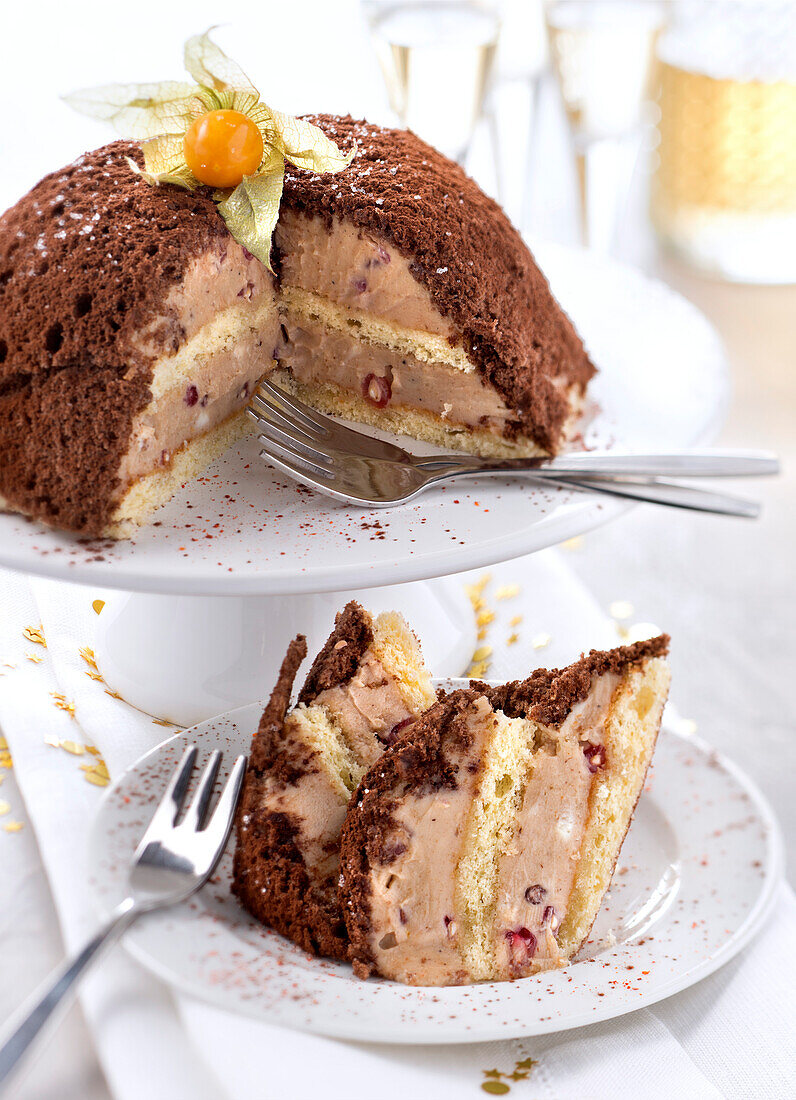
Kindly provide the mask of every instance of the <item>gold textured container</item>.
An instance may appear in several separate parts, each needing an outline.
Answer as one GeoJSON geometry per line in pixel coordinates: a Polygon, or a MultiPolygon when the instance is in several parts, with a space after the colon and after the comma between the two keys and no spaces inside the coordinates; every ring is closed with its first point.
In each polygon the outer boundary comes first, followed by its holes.
{"type": "Polygon", "coordinates": [[[652,219],[663,241],[696,266],[732,280],[767,283],[796,282],[796,5],[778,0],[697,0],[679,5],[673,25],[660,42],[659,161],[652,188],[652,219]]]}

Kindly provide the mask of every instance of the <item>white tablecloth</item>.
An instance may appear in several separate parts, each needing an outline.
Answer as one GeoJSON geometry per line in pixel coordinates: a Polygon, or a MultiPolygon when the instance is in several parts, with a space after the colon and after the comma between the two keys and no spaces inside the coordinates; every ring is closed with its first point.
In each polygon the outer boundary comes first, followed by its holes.
{"type": "MultiPolygon", "coordinates": [[[[795,1095],[796,1063],[794,1056],[796,899],[784,885],[775,911],[752,946],[720,972],[682,994],[618,1020],[555,1036],[458,1047],[396,1047],[339,1042],[270,1027],[228,1014],[168,990],[117,949],[86,984],[82,998],[84,1025],[75,1014],[18,1091],[27,1099],[113,1096],[117,1100],[195,1097],[200,1100],[347,1098],[463,1097],[480,1095],[486,1069],[508,1072],[527,1057],[535,1060],[527,1078],[510,1083],[512,1096],[564,1099],[590,1097],[784,1097],[795,1095]],[[107,1085],[96,1071],[95,1051],[107,1085]]],[[[0,962],[3,974],[0,1009],[7,1013],[61,951],[49,913],[56,912],[66,948],[73,950],[95,925],[84,884],[89,873],[84,840],[102,788],[85,780],[100,758],[86,752],[78,757],[44,742],[47,737],[96,746],[113,777],[170,732],[119,700],[111,698],[79,650],[91,644],[96,620],[91,590],[0,573],[0,723],[13,759],[0,792],[8,807],[0,826],[22,824],[22,830],[0,831],[0,962]],[[42,624],[47,649],[23,633],[42,624]]],[[[617,630],[554,551],[494,568],[485,594],[496,615],[485,640],[492,646],[490,676],[519,676],[537,664],[565,664],[584,648],[618,643],[617,630]],[[519,585],[518,594],[497,601],[498,588],[519,585]],[[534,648],[543,634],[551,636],[544,648],[534,648]]]]}

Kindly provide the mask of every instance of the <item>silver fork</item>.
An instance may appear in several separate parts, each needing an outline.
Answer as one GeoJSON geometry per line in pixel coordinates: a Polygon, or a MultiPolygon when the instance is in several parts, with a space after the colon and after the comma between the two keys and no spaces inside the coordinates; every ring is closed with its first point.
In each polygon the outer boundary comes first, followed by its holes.
{"type": "Polygon", "coordinates": [[[10,1023],[2,1036],[0,1051],[0,1089],[6,1084],[46,1025],[54,1022],[57,1013],[70,1003],[79,980],[90,965],[142,915],[184,901],[202,887],[214,870],[225,848],[230,832],[247,762],[245,755],[237,758],[212,814],[208,816],[208,809],[222,757],[220,751],[214,751],[199,778],[195,795],[182,820],[176,823],[186,795],[197,754],[197,746],[190,746],[185,752],[133,856],[128,881],[128,893],[103,926],[75,957],[57,969],[10,1023]]]}
{"type": "Polygon", "coordinates": [[[262,458],[295,479],[335,499],[363,507],[385,508],[409,501],[434,486],[458,477],[521,475],[537,483],[710,512],[754,518],[761,510],[756,502],[661,480],[665,477],[761,476],[779,472],[777,457],[767,452],[717,451],[676,455],[620,455],[587,453],[567,455],[550,460],[531,458],[492,460],[470,455],[415,456],[395,444],[384,442],[350,428],[306,405],[268,380],[262,380],[247,410],[258,427],[262,458]]]}

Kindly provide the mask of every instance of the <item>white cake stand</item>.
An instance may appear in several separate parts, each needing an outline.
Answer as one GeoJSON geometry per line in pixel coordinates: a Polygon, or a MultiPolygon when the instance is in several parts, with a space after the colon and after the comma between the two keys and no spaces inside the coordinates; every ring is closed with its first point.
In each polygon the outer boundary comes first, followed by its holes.
{"type": "MultiPolygon", "coordinates": [[[[255,437],[236,446],[197,481],[184,488],[132,542],[78,540],[9,514],[0,516],[0,566],[92,587],[106,603],[98,620],[94,650],[105,681],[133,705],[185,726],[267,695],[289,638],[305,632],[312,653],[329,631],[335,611],[352,595],[374,610],[392,607],[402,610],[420,636],[429,665],[438,677],[463,673],[476,643],[473,613],[461,586],[451,575],[521,556],[587,531],[626,511],[629,504],[580,492],[541,488],[519,479],[467,481],[432,491],[416,502],[384,512],[356,511],[289,482],[261,462],[255,437]]],[[[587,416],[583,443],[590,448],[625,450],[680,450],[710,441],[721,422],[728,394],[727,362],[715,331],[694,307],[663,285],[628,268],[580,250],[548,246],[535,250],[556,294],[573,319],[600,371],[589,392],[594,407],[587,416]]]]}

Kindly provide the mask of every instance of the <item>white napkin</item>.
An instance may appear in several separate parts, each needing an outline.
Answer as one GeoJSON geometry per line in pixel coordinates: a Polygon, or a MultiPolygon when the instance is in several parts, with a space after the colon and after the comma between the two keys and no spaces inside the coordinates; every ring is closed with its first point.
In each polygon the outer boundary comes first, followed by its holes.
{"type": "MultiPolygon", "coordinates": [[[[791,1095],[796,1074],[792,1038],[796,968],[792,947],[796,930],[796,899],[785,886],[777,908],[758,941],[716,975],[657,1006],[608,1023],[548,1037],[463,1046],[405,1047],[344,1043],[260,1024],[170,992],[117,949],[86,984],[81,1003],[114,1100],[185,1098],[207,1100],[336,1098],[461,1097],[480,1095],[486,1069],[510,1072],[522,1059],[535,1059],[527,1078],[509,1084],[516,1098],[650,1097],[783,1097],[791,1095]]],[[[0,724],[13,755],[15,777],[26,806],[13,812],[34,829],[68,949],[74,950],[96,924],[84,887],[89,874],[84,841],[101,792],[79,769],[97,762],[93,755],[74,756],[44,743],[45,735],[97,746],[113,777],[171,732],[110,695],[78,651],[93,644],[95,590],[0,574],[0,724]],[[42,623],[47,649],[25,639],[23,629],[42,623]]],[[[563,665],[585,648],[617,644],[616,629],[554,552],[549,551],[490,570],[489,605],[496,613],[485,642],[493,647],[489,676],[520,676],[538,664],[563,665]]],[[[478,573],[461,577],[464,584],[479,580],[478,573]]],[[[4,912],[15,901],[4,897],[4,912]]]]}

